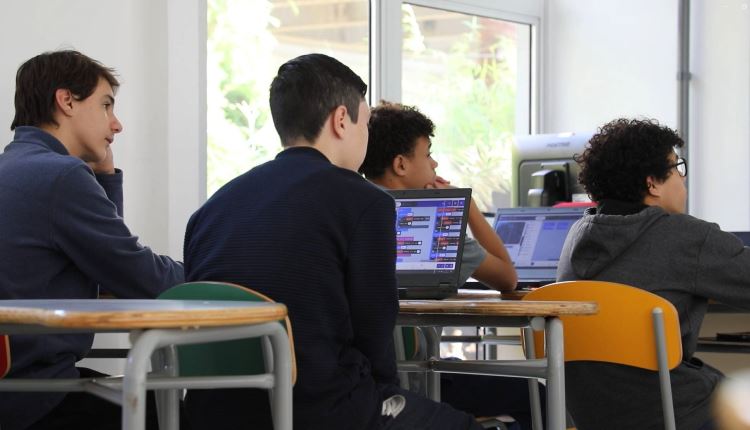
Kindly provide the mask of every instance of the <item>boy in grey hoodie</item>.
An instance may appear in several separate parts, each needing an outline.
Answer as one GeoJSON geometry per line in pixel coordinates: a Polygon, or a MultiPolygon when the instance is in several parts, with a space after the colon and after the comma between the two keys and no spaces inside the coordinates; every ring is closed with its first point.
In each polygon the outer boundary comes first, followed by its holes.
{"type": "MultiPolygon", "coordinates": [[[[579,180],[598,207],[590,209],[585,217],[573,226],[565,243],[557,273],[558,281],[577,280],[596,280],[616,282],[638,287],[664,297],[674,304],[679,313],[684,361],[671,373],[677,429],[713,429],[710,414],[710,396],[723,374],[694,357],[699,330],[710,299],[750,309],[750,250],[735,236],[722,230],[716,225],[685,214],[687,162],[674,152],[685,144],[674,131],[651,120],[617,119],[603,126],[576,161],[582,166],[579,180]]],[[[568,407],[579,429],[663,429],[657,373],[630,367],[605,363],[580,362],[566,364],[568,407]]]]}

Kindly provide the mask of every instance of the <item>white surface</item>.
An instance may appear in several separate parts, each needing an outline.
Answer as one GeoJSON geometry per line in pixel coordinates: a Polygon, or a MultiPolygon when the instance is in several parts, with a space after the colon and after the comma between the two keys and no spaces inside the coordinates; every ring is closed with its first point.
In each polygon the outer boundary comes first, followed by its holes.
{"type": "MultiPolygon", "coordinates": [[[[86,367],[110,375],[123,375],[126,359],[86,359],[79,361],[76,365],[80,367],[86,367]]],[[[101,333],[95,335],[92,349],[128,349],[132,346],[129,340],[129,334],[125,333],[101,333]]]]}
{"type": "MultiPolygon", "coordinates": [[[[542,132],[592,130],[617,117],[648,117],[674,128],[677,124],[677,2],[654,2],[647,0],[620,2],[589,0],[547,0],[543,23],[542,132]]],[[[691,62],[692,80],[690,146],[689,160],[690,214],[719,224],[726,230],[741,231],[750,230],[750,106],[750,9],[748,0],[696,0],[692,2],[691,62]]]]}
{"type": "Polygon", "coordinates": [[[544,37],[542,104],[542,132],[553,133],[567,131],[594,130],[598,126],[619,116],[642,116],[653,117],[670,126],[676,126],[677,2],[638,0],[623,2],[591,0],[548,0],[543,23],[544,37]]]}
{"type": "Polygon", "coordinates": [[[693,42],[691,52],[691,69],[693,76],[691,87],[691,146],[689,156],[690,198],[690,213],[698,217],[718,223],[725,231],[750,231],[750,0],[701,0],[692,2],[692,14],[693,42]]]}
{"type": "Polygon", "coordinates": [[[0,147],[4,147],[12,137],[9,127],[14,113],[15,74],[19,65],[33,56],[46,51],[67,48],[76,49],[108,66],[116,68],[122,85],[117,95],[116,112],[125,129],[116,139],[113,147],[116,165],[125,172],[125,220],[132,232],[140,237],[141,243],[180,260],[185,223],[189,214],[196,209],[201,195],[197,179],[200,139],[206,140],[197,116],[202,98],[197,83],[205,66],[198,62],[198,46],[205,46],[205,37],[200,41],[199,13],[205,14],[205,2],[201,0],[163,1],[141,0],[75,0],[66,2],[41,0],[5,0],[2,5],[3,12],[0,16],[0,38],[4,41],[0,72],[0,147]]]}

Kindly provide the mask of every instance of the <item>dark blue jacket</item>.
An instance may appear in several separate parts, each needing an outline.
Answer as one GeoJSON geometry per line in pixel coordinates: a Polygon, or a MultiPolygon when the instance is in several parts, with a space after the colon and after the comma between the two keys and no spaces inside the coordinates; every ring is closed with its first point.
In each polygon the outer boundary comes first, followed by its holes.
{"type": "MultiPolygon", "coordinates": [[[[167,257],[160,256],[138,243],[138,238],[129,231],[122,219],[122,172],[111,175],[96,175],[82,160],[69,155],[62,143],[49,134],[35,127],[17,127],[14,139],[0,156],[0,299],[68,299],[97,298],[99,287],[120,298],[153,298],[165,289],[184,280],[183,266],[167,257]]],[[[8,377],[34,377],[39,378],[78,377],[75,362],[83,358],[92,346],[93,334],[69,334],[65,335],[10,335],[11,367],[8,377]]],[[[43,416],[62,400],[64,393],[0,393],[0,428],[7,430],[24,427],[43,416]]]]}
{"type": "MultiPolygon", "coordinates": [[[[224,186],[193,215],[187,227],[184,252],[187,280],[208,280],[233,282],[259,291],[288,306],[295,343],[298,377],[294,390],[294,428],[317,429],[365,429],[378,427],[382,398],[377,385],[397,383],[392,337],[398,306],[395,272],[395,248],[394,201],[390,196],[351,171],[334,166],[322,153],[311,147],[294,147],[281,152],[274,160],[253,169],[224,186]]],[[[248,412],[257,405],[247,404],[248,412]]]]}

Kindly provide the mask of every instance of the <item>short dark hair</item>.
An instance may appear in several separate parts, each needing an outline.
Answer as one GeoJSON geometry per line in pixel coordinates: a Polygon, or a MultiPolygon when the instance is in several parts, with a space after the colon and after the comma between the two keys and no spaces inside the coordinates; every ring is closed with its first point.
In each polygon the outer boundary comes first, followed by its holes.
{"type": "Polygon", "coordinates": [[[301,136],[308,142],[314,142],[320,134],[325,120],[335,108],[342,105],[346,107],[349,116],[355,124],[358,119],[359,106],[365,95],[368,86],[351,69],[334,58],[316,53],[297,57],[287,62],[280,67],[270,86],[270,108],[275,127],[280,137],[283,146],[288,146],[301,136]]]}
{"type": "Polygon", "coordinates": [[[382,101],[379,105],[371,110],[371,115],[368,126],[369,136],[367,151],[365,159],[359,170],[369,179],[375,179],[383,176],[395,157],[399,155],[413,156],[416,145],[417,139],[421,137],[433,137],[435,127],[433,122],[415,107],[382,101]]]}
{"type": "Polygon", "coordinates": [[[660,181],[664,181],[673,173],[669,155],[674,153],[674,149],[684,147],[684,142],[675,131],[665,126],[659,125],[658,121],[651,119],[630,119],[620,118],[603,125],[589,142],[583,154],[575,157],[581,168],[579,180],[593,201],[598,202],[605,199],[614,199],[627,202],[642,202],[647,193],[647,177],[652,176],[660,181]]]}
{"type": "Polygon", "coordinates": [[[61,50],[40,54],[30,59],[20,66],[16,75],[15,108],[15,116],[11,124],[11,131],[20,126],[39,126],[47,124],[59,125],[54,118],[54,114],[56,107],[55,94],[58,89],[68,89],[76,100],[84,100],[94,92],[101,78],[105,79],[111,86],[114,92],[119,86],[119,82],[115,77],[115,70],[104,66],[100,63],[77,51],[71,50],[61,50]]]}

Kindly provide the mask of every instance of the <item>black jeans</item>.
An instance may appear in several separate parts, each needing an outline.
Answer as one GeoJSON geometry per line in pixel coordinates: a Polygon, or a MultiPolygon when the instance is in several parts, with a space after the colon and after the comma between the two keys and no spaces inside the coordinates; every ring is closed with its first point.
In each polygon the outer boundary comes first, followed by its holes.
{"type": "Polygon", "coordinates": [[[386,416],[381,418],[384,430],[478,430],[482,429],[481,425],[470,415],[465,412],[458,410],[446,403],[433,401],[421,395],[393,386],[381,386],[384,400],[393,395],[402,395],[407,400],[404,409],[394,418],[386,416]]]}
{"type": "MultiPolygon", "coordinates": [[[[441,400],[460,410],[470,413],[478,417],[488,417],[502,415],[509,415],[514,418],[523,430],[531,430],[531,411],[527,378],[520,378],[461,374],[441,373],[441,400]]],[[[539,384],[542,418],[544,423],[546,416],[546,389],[544,385],[539,384]]]]}
{"type": "MultiPolygon", "coordinates": [[[[253,430],[273,429],[267,391],[258,389],[219,389],[217,390],[189,390],[186,399],[186,408],[192,428],[196,430],[206,429],[217,430],[238,430],[247,428],[247,423],[251,421],[253,430]]],[[[378,385],[381,399],[386,399],[394,395],[403,395],[406,401],[404,409],[394,418],[390,416],[381,416],[380,425],[385,430],[478,430],[483,429],[471,415],[455,409],[446,403],[435,402],[415,393],[403,390],[395,385],[378,385]]]]}

